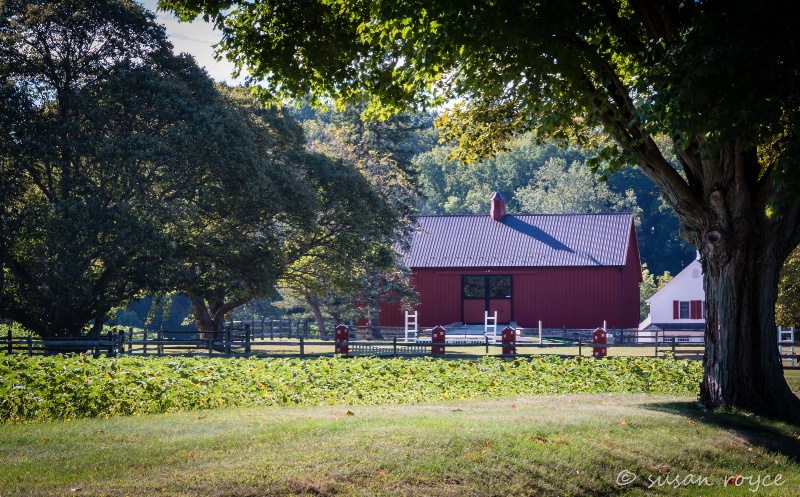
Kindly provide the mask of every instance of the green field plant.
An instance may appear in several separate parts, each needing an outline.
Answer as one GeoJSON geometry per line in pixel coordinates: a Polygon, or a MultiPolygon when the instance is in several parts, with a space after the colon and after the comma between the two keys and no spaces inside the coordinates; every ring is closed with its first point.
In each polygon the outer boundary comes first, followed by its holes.
{"type": "Polygon", "coordinates": [[[426,359],[324,358],[303,361],[296,359],[220,359],[177,357],[121,357],[117,358],[77,356],[28,357],[22,355],[0,356],[0,422],[6,423],[133,415],[217,408],[231,406],[314,405],[365,405],[406,404],[441,400],[548,394],[614,392],[696,395],[702,372],[700,363],[682,360],[635,357],[598,360],[583,358],[537,357],[504,362],[497,358],[486,358],[476,361],[458,360],[450,361],[426,359]]]}

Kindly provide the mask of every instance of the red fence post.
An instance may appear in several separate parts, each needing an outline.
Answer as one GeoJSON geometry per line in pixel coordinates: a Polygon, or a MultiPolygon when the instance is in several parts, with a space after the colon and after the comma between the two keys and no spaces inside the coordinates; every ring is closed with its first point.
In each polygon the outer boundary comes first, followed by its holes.
{"type": "Polygon", "coordinates": [[[345,325],[340,325],[335,328],[335,353],[338,354],[349,355],[349,337],[350,329],[345,325]]]}
{"type": "Polygon", "coordinates": [[[502,352],[503,355],[516,355],[516,346],[512,346],[516,344],[516,330],[508,326],[502,330],[502,345],[503,343],[502,352]]]}
{"type": "MultiPolygon", "coordinates": [[[[607,344],[607,332],[600,327],[593,332],[592,337],[593,344],[607,344]]],[[[607,357],[607,347],[593,347],[593,357],[598,358],[607,357]]]]}
{"type": "Polygon", "coordinates": [[[432,355],[445,355],[445,346],[435,346],[434,344],[446,344],[446,330],[441,326],[436,326],[432,331],[432,344],[431,351],[432,355]]]}

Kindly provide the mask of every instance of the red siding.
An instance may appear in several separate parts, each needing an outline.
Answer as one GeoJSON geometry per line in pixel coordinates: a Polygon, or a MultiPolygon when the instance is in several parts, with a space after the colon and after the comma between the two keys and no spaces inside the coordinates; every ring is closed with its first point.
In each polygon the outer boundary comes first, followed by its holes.
{"type": "MultiPolygon", "coordinates": [[[[544,328],[562,328],[584,329],[599,327],[606,321],[609,328],[637,328],[639,321],[639,284],[642,279],[637,239],[632,225],[625,267],[562,267],[469,269],[459,268],[412,268],[412,283],[419,294],[419,325],[427,327],[463,321],[462,275],[510,274],[513,278],[513,303],[511,320],[516,321],[520,327],[536,328],[540,319],[544,328]]],[[[382,307],[381,324],[387,326],[403,326],[403,314],[397,305],[382,307]]]]}

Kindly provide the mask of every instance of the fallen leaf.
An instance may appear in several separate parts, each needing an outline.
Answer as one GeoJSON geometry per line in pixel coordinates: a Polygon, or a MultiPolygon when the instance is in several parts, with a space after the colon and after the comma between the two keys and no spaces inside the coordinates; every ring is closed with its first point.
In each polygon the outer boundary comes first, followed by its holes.
{"type": "Polygon", "coordinates": [[[460,426],[454,426],[454,431],[458,431],[460,430],[460,426]]]}
{"type": "Polygon", "coordinates": [[[517,406],[514,404],[513,403],[510,407],[513,409],[517,409],[517,406]]]}
{"type": "Polygon", "coordinates": [[[188,459],[191,460],[195,459],[194,458],[194,455],[192,451],[190,451],[188,455],[188,459]]]}
{"type": "Polygon", "coordinates": [[[73,488],[70,488],[70,491],[73,492],[77,492],[82,490],[84,488],[82,487],[77,487],[73,488]]]}
{"type": "Polygon", "coordinates": [[[487,453],[487,449],[486,451],[485,449],[481,451],[481,454],[485,454],[487,453]]]}
{"type": "Polygon", "coordinates": [[[356,414],[354,413],[353,412],[348,410],[346,413],[347,416],[353,416],[356,414]]]}
{"type": "Polygon", "coordinates": [[[695,421],[691,419],[688,422],[688,423],[693,425],[696,424],[696,421],[695,421]]]}
{"type": "Polygon", "coordinates": [[[378,475],[379,474],[380,476],[384,476],[387,474],[383,471],[379,471],[378,475]]]}
{"type": "Polygon", "coordinates": [[[557,438],[555,442],[556,443],[561,443],[563,442],[562,438],[557,438]]]}
{"type": "Polygon", "coordinates": [[[537,443],[542,444],[546,443],[545,442],[545,441],[541,436],[537,436],[536,439],[537,443]]]}
{"type": "Polygon", "coordinates": [[[49,441],[50,439],[50,437],[48,436],[43,436],[42,439],[44,441],[49,441]]]}
{"type": "Polygon", "coordinates": [[[470,459],[474,458],[474,455],[472,454],[467,454],[466,453],[465,458],[470,459]]]}
{"type": "MultiPolygon", "coordinates": [[[[451,409],[451,412],[461,412],[464,410],[460,409],[451,409]]],[[[800,438],[799,436],[798,438],[800,438]]]]}
{"type": "Polygon", "coordinates": [[[207,418],[207,415],[201,415],[196,419],[201,420],[207,418]]]}
{"type": "Polygon", "coordinates": [[[621,426],[625,426],[627,425],[627,421],[626,420],[622,420],[620,423],[621,426]]]}

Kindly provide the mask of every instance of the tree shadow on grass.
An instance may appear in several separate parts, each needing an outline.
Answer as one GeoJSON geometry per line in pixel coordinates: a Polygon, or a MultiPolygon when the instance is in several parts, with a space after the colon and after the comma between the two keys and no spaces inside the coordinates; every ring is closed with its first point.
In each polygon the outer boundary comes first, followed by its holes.
{"type": "Polygon", "coordinates": [[[641,405],[642,408],[681,416],[695,421],[702,424],[715,426],[735,433],[753,445],[762,447],[774,453],[780,453],[795,463],[800,464],[800,439],[798,439],[798,428],[788,424],[766,420],[755,416],[737,413],[714,411],[698,407],[694,402],[663,402],[661,403],[649,403],[641,405]]]}

